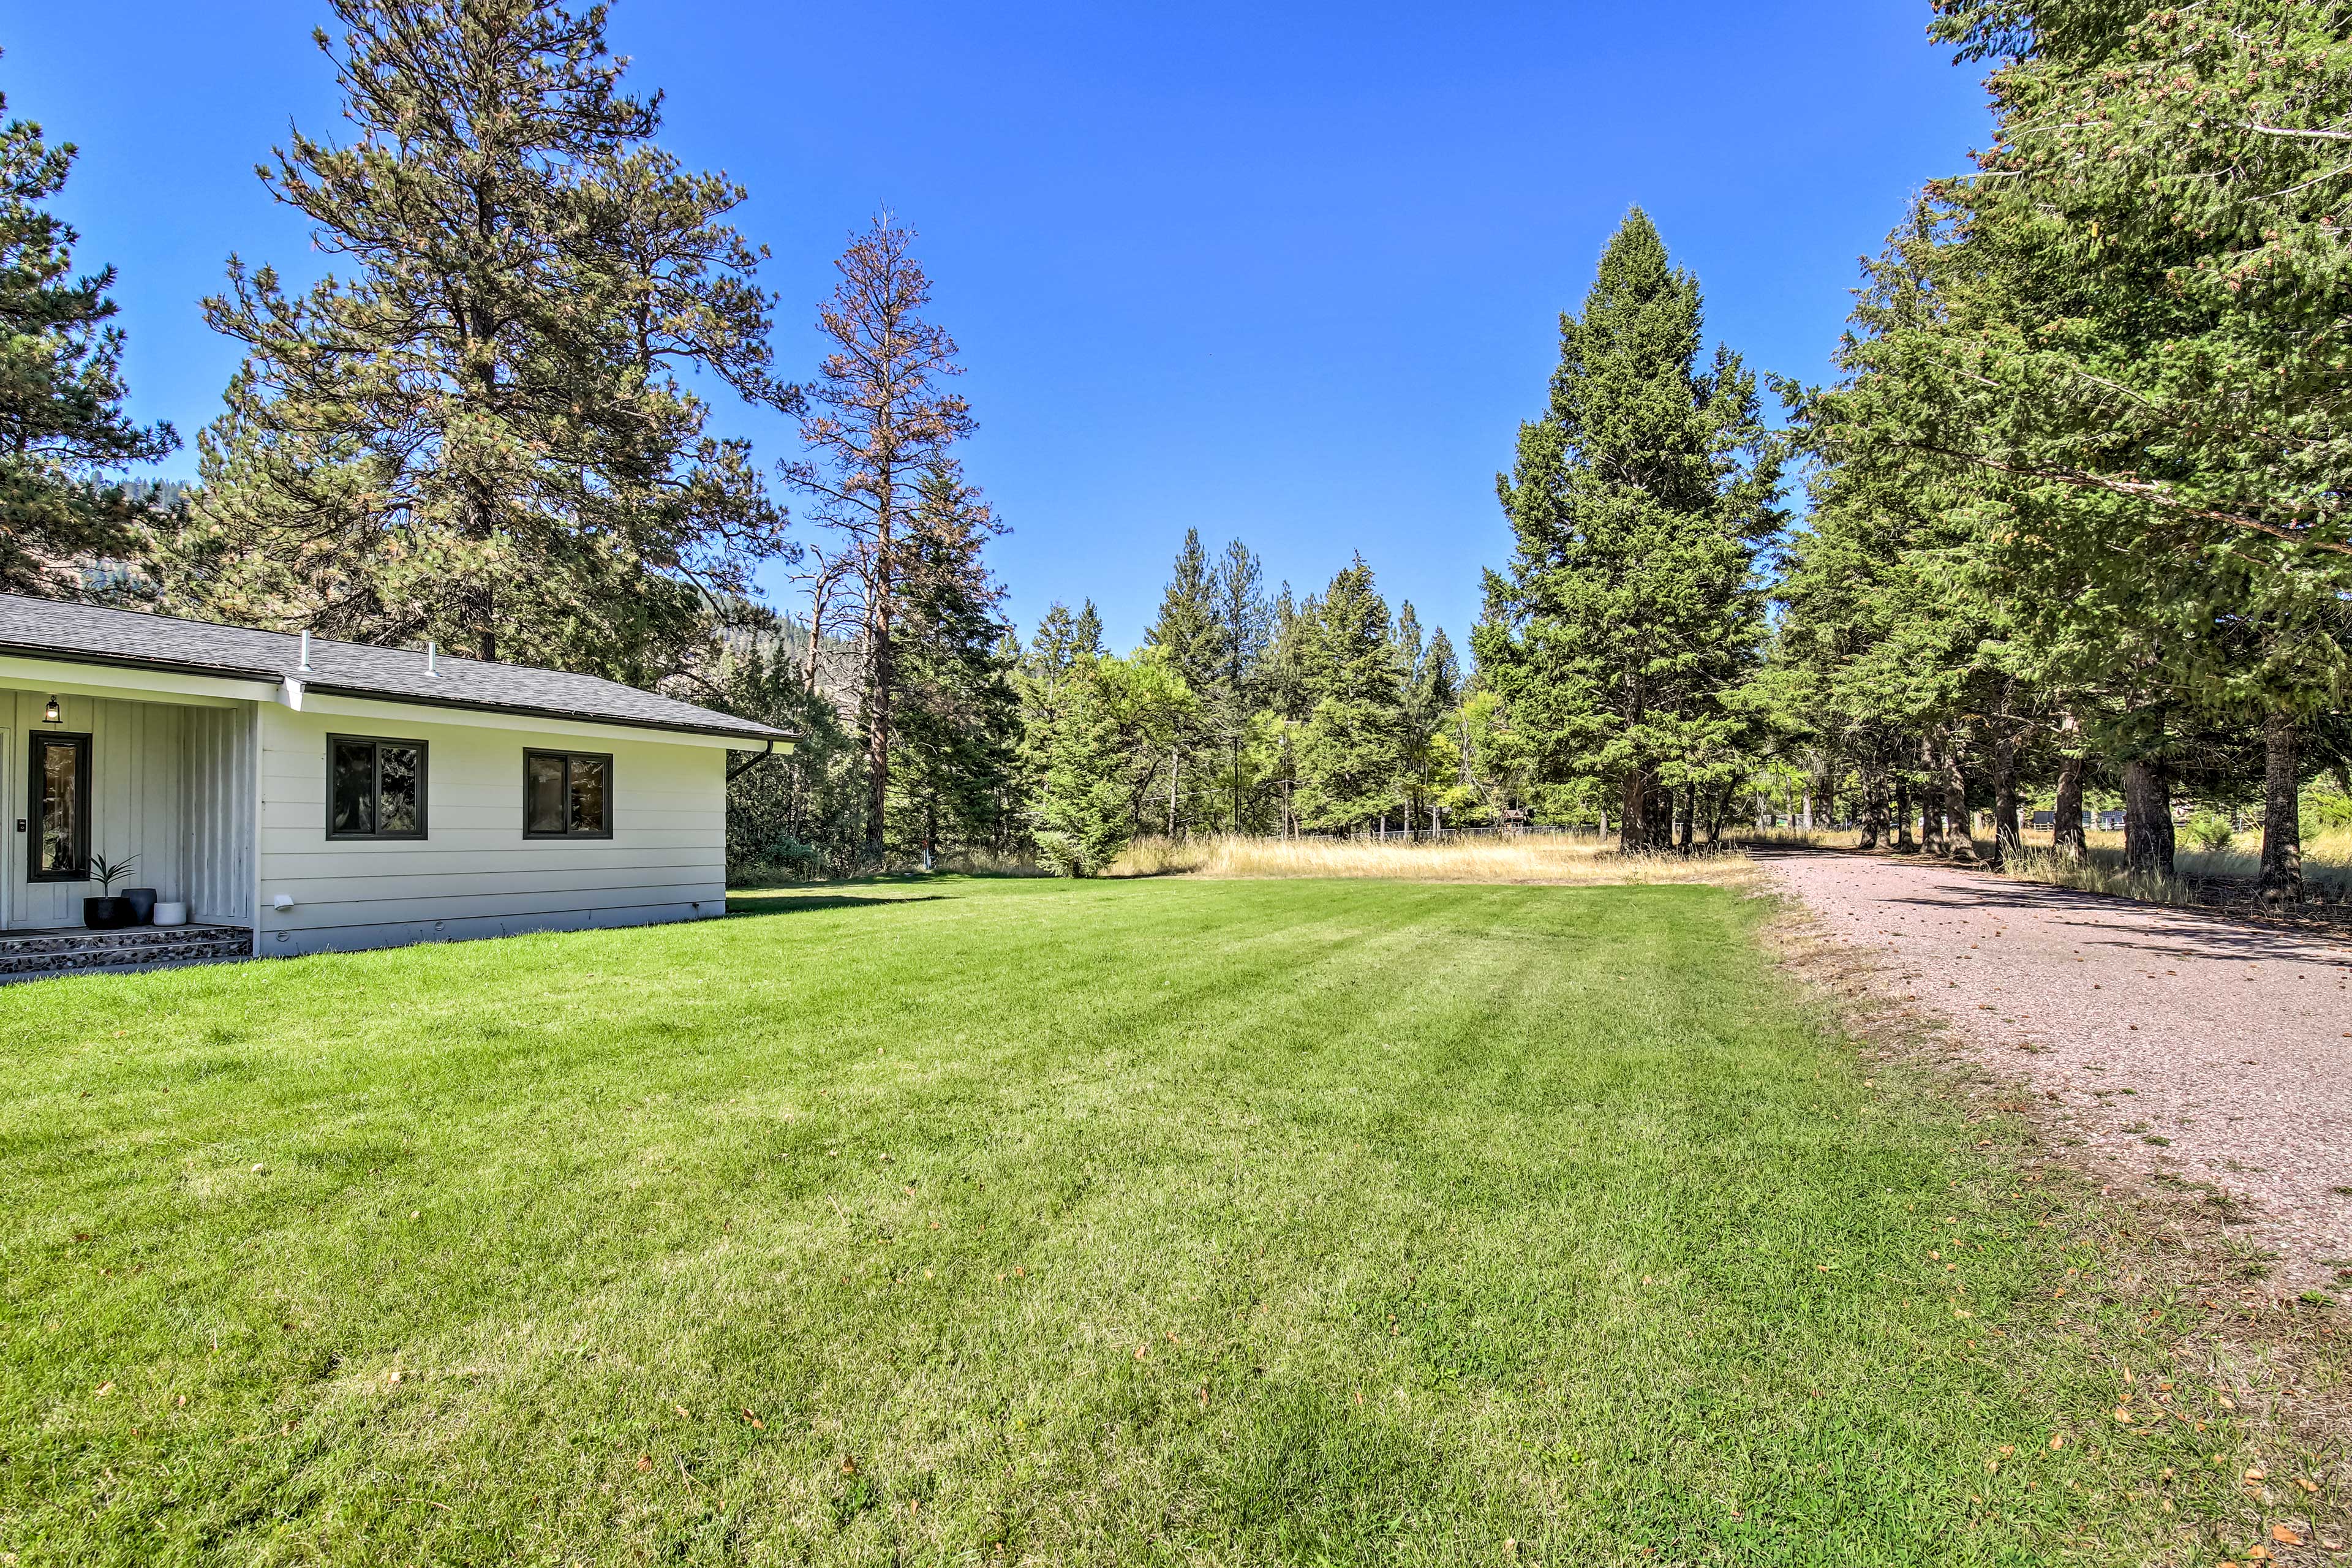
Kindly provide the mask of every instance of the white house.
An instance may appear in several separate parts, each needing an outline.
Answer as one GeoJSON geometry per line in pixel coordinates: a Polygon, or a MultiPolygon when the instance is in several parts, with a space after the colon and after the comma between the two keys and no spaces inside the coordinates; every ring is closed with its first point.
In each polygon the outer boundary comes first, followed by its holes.
{"type": "Polygon", "coordinates": [[[717,916],[725,910],[725,790],[730,753],[763,753],[789,744],[779,730],[592,677],[0,595],[0,819],[9,830],[0,868],[0,973],[246,953],[271,955],[717,916]],[[82,932],[93,857],[136,862],[126,882],[187,907],[186,928],[82,932]]]}

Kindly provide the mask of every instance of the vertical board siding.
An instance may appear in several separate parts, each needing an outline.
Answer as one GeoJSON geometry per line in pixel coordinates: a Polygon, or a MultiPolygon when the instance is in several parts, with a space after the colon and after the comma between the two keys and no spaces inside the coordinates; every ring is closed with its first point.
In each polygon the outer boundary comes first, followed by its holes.
{"type": "Polygon", "coordinates": [[[185,849],[185,885],[191,920],[234,924],[250,924],[254,872],[255,714],[250,705],[233,709],[191,709],[187,710],[183,816],[185,849]]]}
{"type": "Polygon", "coordinates": [[[430,709],[396,719],[341,719],[264,705],[257,709],[262,795],[258,847],[260,952],[270,955],[710,917],[725,912],[725,751],[656,740],[580,742],[573,749],[613,755],[614,835],[607,839],[526,839],[523,836],[523,752],[563,749],[568,743],[545,732],[432,722],[430,709]],[[427,743],[427,837],[420,841],[326,838],[326,737],[331,732],[413,740],[427,743]],[[280,893],[295,901],[286,911],[272,907],[280,893]]]}
{"type": "Polygon", "coordinates": [[[0,728],[9,729],[9,794],[16,816],[8,821],[9,925],[17,928],[79,925],[82,900],[100,891],[97,884],[29,881],[29,835],[14,832],[16,819],[29,820],[34,806],[29,764],[30,736],[47,729],[90,735],[90,848],[111,860],[137,858],[131,874],[115,887],[152,887],[163,900],[184,896],[183,787],[185,708],[177,705],[61,695],[61,724],[50,727],[41,721],[47,692],[17,689],[0,693],[0,728]]]}

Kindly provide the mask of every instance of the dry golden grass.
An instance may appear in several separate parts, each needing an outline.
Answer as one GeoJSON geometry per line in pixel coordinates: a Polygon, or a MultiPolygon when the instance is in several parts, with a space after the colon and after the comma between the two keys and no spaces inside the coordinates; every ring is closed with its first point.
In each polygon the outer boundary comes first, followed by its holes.
{"type": "Polygon", "coordinates": [[[1521,836],[1478,836],[1441,840],[1281,838],[1242,836],[1139,839],[1111,867],[1112,876],[1181,875],[1220,879],[1365,878],[1441,882],[1604,885],[1742,881],[1754,871],[1753,862],[1734,849],[1707,854],[1622,855],[1612,839],[1546,834],[1521,836]]]}
{"type": "MultiPolygon", "coordinates": [[[[2122,868],[2123,835],[2119,832],[2089,832],[2087,859],[2063,862],[2051,854],[2051,834],[2045,828],[2023,834],[2022,852],[2008,868],[2010,874],[2028,880],[2168,904],[2189,905],[2202,901],[2199,884],[2212,879],[2252,879],[2260,870],[2260,834],[2240,835],[2228,846],[2218,849],[2198,849],[2182,841],[2175,850],[2175,874],[2171,879],[2128,873],[2122,868]]],[[[2314,837],[2304,843],[2304,872],[2309,895],[2335,903],[2352,900],[2352,831],[2340,830],[2314,837]]]]}

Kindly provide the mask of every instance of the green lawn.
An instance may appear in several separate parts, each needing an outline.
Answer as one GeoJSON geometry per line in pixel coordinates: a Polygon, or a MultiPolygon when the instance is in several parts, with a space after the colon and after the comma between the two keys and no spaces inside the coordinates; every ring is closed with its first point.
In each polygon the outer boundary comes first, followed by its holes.
{"type": "Polygon", "coordinates": [[[2102,1305],[2104,1258],[2039,1220],[2063,1200],[2015,1178],[1950,1099],[1864,1069],[1775,973],[1753,941],[1761,909],[1716,888],[1559,889],[1319,882],[938,882],[739,898],[727,921],[1,987],[0,1563],[1436,1562],[1840,1563],[2138,1562],[2184,1515],[2158,1512],[2160,1467],[2191,1513],[2239,1439],[2199,1389],[2178,1398],[2215,1427],[2126,1435],[2111,1415],[2133,1366],[2144,1408],[2166,1328],[2139,1303],[2102,1305]]]}

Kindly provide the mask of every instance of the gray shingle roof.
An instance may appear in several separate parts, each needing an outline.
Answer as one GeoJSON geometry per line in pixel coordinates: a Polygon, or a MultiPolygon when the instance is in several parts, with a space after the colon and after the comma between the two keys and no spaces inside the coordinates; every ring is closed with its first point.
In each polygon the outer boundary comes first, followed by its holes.
{"type": "Polygon", "coordinates": [[[76,662],[162,668],[277,682],[290,678],[319,692],[740,738],[754,742],[788,738],[786,731],[594,677],[439,655],[430,676],[425,652],[311,638],[309,671],[302,671],[299,636],[8,595],[0,595],[0,649],[76,662]]]}

